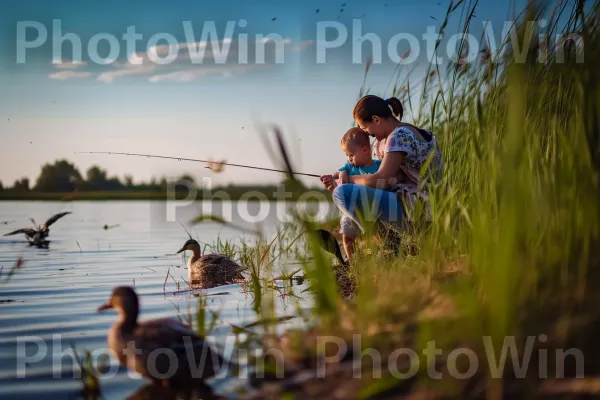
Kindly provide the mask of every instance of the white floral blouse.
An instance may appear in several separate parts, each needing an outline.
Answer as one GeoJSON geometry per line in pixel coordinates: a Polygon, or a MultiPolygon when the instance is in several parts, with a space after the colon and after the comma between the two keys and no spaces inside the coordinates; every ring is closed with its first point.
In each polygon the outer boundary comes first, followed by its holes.
{"type": "Polygon", "coordinates": [[[417,196],[425,200],[428,198],[426,184],[433,175],[435,183],[439,183],[444,168],[440,150],[435,136],[430,132],[426,130],[422,130],[422,134],[427,140],[427,135],[431,139],[428,141],[416,137],[412,130],[408,127],[400,126],[393,131],[386,139],[376,142],[375,147],[375,151],[378,158],[382,159],[385,154],[389,152],[405,152],[404,163],[401,168],[412,183],[401,183],[396,185],[391,189],[396,191],[405,201],[405,205],[412,207],[417,196]],[[420,178],[420,170],[430,157],[433,151],[433,157],[425,174],[422,178],[424,184],[419,189],[420,178]]]}

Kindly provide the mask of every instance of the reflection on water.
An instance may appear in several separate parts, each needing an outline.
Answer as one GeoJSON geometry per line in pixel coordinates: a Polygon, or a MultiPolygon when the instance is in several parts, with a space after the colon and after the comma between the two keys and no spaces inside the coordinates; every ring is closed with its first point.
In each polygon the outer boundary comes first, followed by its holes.
{"type": "MultiPolygon", "coordinates": [[[[153,391],[150,382],[118,366],[108,351],[106,341],[107,330],[116,320],[116,312],[96,313],[97,307],[106,302],[113,288],[120,285],[133,285],[140,297],[140,320],[164,317],[173,317],[192,321],[195,328],[199,298],[177,286],[187,277],[186,257],[174,254],[188,238],[180,223],[185,223],[204,210],[198,205],[180,204],[169,209],[165,202],[1,202],[0,221],[15,221],[8,224],[0,224],[0,235],[28,225],[30,216],[40,222],[59,211],[74,211],[51,227],[49,250],[30,247],[23,236],[0,237],[0,262],[3,281],[8,271],[21,256],[24,263],[8,283],[0,282],[0,398],[75,398],[82,388],[78,366],[69,346],[74,345],[81,353],[88,349],[95,361],[111,360],[101,379],[103,398],[148,398],[153,391]],[[105,225],[120,225],[110,229],[104,229],[105,225]],[[168,270],[172,278],[165,279],[168,270]]],[[[233,345],[232,324],[238,326],[254,322],[253,296],[238,285],[228,285],[205,290],[206,320],[209,325],[213,314],[217,312],[218,318],[208,338],[226,357],[230,356],[233,345]]],[[[259,224],[239,218],[244,213],[256,216],[260,210],[258,206],[237,207],[236,203],[223,203],[213,207],[212,213],[233,210],[233,222],[246,228],[260,228],[269,236],[275,235],[282,208],[272,202],[265,218],[259,224]]],[[[218,238],[239,243],[244,239],[251,241],[252,236],[214,223],[205,223],[193,227],[190,233],[201,242],[212,244],[218,238]]],[[[236,388],[246,385],[243,380],[219,377],[209,382],[214,392],[233,399],[236,388]]],[[[277,296],[276,312],[280,315],[294,315],[297,310],[298,299],[277,296]]],[[[301,325],[301,317],[282,322],[281,327],[301,325]]],[[[152,393],[160,398],[169,398],[168,392],[152,393]]],[[[311,304],[304,298],[300,304],[303,309],[311,304]]],[[[305,289],[303,284],[296,293],[305,289]]]]}

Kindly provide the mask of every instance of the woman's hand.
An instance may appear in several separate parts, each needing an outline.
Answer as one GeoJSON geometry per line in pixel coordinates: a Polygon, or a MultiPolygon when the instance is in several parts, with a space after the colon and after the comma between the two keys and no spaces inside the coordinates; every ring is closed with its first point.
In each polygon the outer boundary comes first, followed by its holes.
{"type": "Polygon", "coordinates": [[[404,152],[387,152],[384,156],[379,170],[373,174],[367,174],[350,176],[349,179],[350,183],[356,184],[388,190],[394,184],[398,183],[398,176],[404,161],[404,152]]]}

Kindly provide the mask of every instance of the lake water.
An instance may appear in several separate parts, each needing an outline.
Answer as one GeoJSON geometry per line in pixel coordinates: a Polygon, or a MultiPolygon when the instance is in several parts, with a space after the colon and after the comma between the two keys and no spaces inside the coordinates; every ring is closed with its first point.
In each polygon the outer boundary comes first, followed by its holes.
{"type": "MultiPolygon", "coordinates": [[[[42,225],[48,217],[62,211],[73,211],[50,227],[50,249],[31,248],[23,235],[0,237],[0,263],[2,270],[0,281],[0,398],[38,399],[47,398],[77,398],[82,386],[70,348],[71,342],[83,354],[84,350],[95,351],[95,355],[108,353],[105,334],[118,317],[113,310],[97,314],[97,307],[106,302],[113,288],[120,285],[134,285],[140,298],[141,310],[140,319],[195,315],[199,300],[176,286],[175,280],[187,279],[186,257],[175,254],[189,237],[179,222],[186,225],[189,220],[207,209],[207,203],[169,205],[165,202],[83,202],[0,202],[0,235],[30,225],[30,216],[42,225]],[[20,257],[24,263],[9,281],[5,281],[8,272],[20,257]],[[120,225],[105,231],[104,225],[120,225]],[[165,282],[168,270],[174,276],[165,282]]],[[[232,348],[231,324],[242,325],[257,320],[252,308],[252,296],[237,285],[228,285],[206,290],[207,308],[220,316],[209,337],[221,352],[232,348]]],[[[258,215],[257,206],[238,207],[238,203],[213,204],[213,213],[222,215],[232,208],[234,224],[247,228],[261,228],[269,238],[276,233],[278,224],[277,203],[262,204],[268,210],[257,224],[247,214],[258,215]]],[[[116,361],[111,356],[111,368],[101,380],[102,394],[105,399],[125,399],[150,382],[116,367],[116,361]]],[[[191,235],[203,242],[214,244],[217,237],[239,243],[243,237],[251,239],[251,235],[211,222],[192,226],[191,235]]],[[[224,378],[208,381],[217,393],[235,399],[233,391],[246,385],[245,381],[224,378]]],[[[291,301],[278,297],[276,308],[279,315],[295,315],[298,300],[291,301]]],[[[281,327],[302,325],[302,319],[294,318],[281,327]]],[[[310,300],[302,298],[301,308],[310,308],[310,300]]],[[[289,271],[301,267],[288,267],[283,260],[279,267],[289,271]]],[[[305,289],[305,285],[299,285],[296,293],[305,289]]],[[[325,203],[316,206],[327,208],[325,203]]]]}

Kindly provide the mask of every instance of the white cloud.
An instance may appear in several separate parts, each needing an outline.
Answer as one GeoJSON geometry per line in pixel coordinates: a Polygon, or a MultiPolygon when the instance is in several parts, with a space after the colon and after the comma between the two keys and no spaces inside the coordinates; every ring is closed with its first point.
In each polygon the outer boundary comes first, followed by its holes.
{"type": "MultiPolygon", "coordinates": [[[[142,52],[135,54],[142,59],[143,63],[150,62],[148,58],[149,53],[162,58],[166,57],[170,51],[177,54],[176,61],[186,60],[196,60],[200,63],[204,61],[209,62],[215,61],[216,53],[223,52],[228,56],[236,56],[239,52],[240,45],[245,45],[248,47],[247,52],[251,56],[253,46],[259,45],[264,45],[268,43],[280,43],[284,45],[288,45],[292,44],[292,39],[286,38],[281,40],[267,36],[253,41],[242,42],[228,38],[213,41],[184,42],[178,43],[176,47],[169,44],[162,44],[148,48],[148,52],[142,52]],[[222,45],[229,45],[225,50],[222,45]]],[[[298,45],[293,45],[283,50],[291,50],[298,45]]]]}
{"type": "Polygon", "coordinates": [[[297,51],[307,47],[315,44],[315,41],[311,40],[304,40],[293,44],[290,49],[292,51],[297,51]]]}
{"type": "MultiPolygon", "coordinates": [[[[283,45],[284,52],[295,52],[314,43],[313,41],[304,41],[294,42],[289,39],[281,39],[265,37],[248,41],[247,58],[248,64],[238,64],[238,59],[234,57],[240,53],[240,46],[244,42],[228,39],[216,41],[217,45],[232,44],[225,53],[221,55],[221,59],[227,62],[213,64],[219,57],[219,49],[207,45],[211,42],[203,41],[190,43],[184,42],[178,44],[177,49],[172,49],[174,55],[176,50],[177,55],[172,62],[165,64],[157,64],[150,59],[149,53],[160,58],[166,58],[172,47],[168,44],[163,44],[151,47],[147,52],[130,53],[126,62],[114,62],[111,66],[117,69],[99,74],[97,80],[106,83],[111,83],[120,77],[139,75],[151,75],[148,80],[153,83],[166,81],[179,82],[187,82],[199,79],[207,75],[222,75],[229,78],[236,73],[252,69],[268,67],[268,64],[262,65],[252,63],[253,51],[254,46],[265,46],[267,54],[274,52],[278,48],[266,43],[276,42],[283,45]],[[204,50],[203,57],[198,53],[204,50]],[[188,51],[191,47],[194,50],[188,51]]],[[[271,59],[269,55],[265,55],[265,59],[271,59]]]]}
{"type": "Polygon", "coordinates": [[[77,61],[77,62],[70,61],[62,62],[59,60],[53,60],[53,65],[54,63],[55,68],[60,69],[77,69],[77,68],[86,66],[89,64],[86,62],[81,62],[77,61]]]}
{"type": "MultiPolygon", "coordinates": [[[[177,56],[171,63],[161,65],[153,62],[148,54],[164,58],[168,55],[171,48],[170,44],[163,44],[149,48],[148,52],[132,53],[125,63],[114,62],[111,66],[117,69],[100,73],[97,77],[98,82],[112,83],[116,79],[127,76],[155,74],[148,78],[152,82],[171,81],[184,82],[198,79],[202,76],[220,74],[226,77],[230,77],[237,72],[266,66],[261,65],[243,64],[234,64],[238,60],[233,58],[240,53],[240,45],[247,43],[246,55],[251,61],[254,46],[262,46],[273,42],[284,45],[284,52],[294,52],[313,44],[313,41],[306,41],[294,42],[288,38],[267,37],[243,42],[229,38],[213,41],[186,42],[178,43],[177,56]],[[215,65],[211,64],[218,58],[223,61],[228,60],[225,64],[219,63],[215,65]],[[195,65],[203,64],[210,63],[210,67],[195,68],[195,65]],[[223,52],[223,45],[228,45],[227,51],[219,56],[219,49],[223,52]],[[182,67],[186,63],[191,63],[193,67],[182,67]],[[160,71],[166,71],[160,75],[155,73],[160,71]],[[217,47],[212,49],[213,42],[217,47]],[[204,51],[203,56],[199,53],[204,51]]],[[[64,61],[56,59],[53,62],[54,67],[62,71],[48,75],[52,79],[63,80],[90,77],[90,72],[78,72],[74,71],[89,64],[84,61],[64,61]]],[[[271,52],[277,48],[267,47],[267,52],[271,52]]]]}
{"type": "Polygon", "coordinates": [[[138,66],[129,64],[129,66],[124,66],[123,69],[119,69],[111,71],[104,72],[99,75],[97,79],[99,81],[107,83],[111,83],[117,78],[126,76],[137,75],[145,75],[150,74],[156,70],[156,65],[152,64],[142,65],[138,66]]]}
{"type": "Polygon", "coordinates": [[[256,43],[278,42],[282,42],[284,44],[290,44],[292,40],[288,39],[284,39],[283,41],[275,40],[272,38],[268,36],[265,36],[264,38],[257,40],[256,39],[256,43]]]}
{"type": "MultiPolygon", "coordinates": [[[[183,50],[188,50],[189,48],[198,49],[203,48],[207,48],[209,43],[213,44],[213,41],[199,41],[197,42],[180,42],[177,46],[180,52],[183,50]]],[[[160,44],[162,45],[153,46],[149,48],[149,52],[154,51],[159,55],[166,55],[171,47],[171,45],[167,44],[160,44]]],[[[229,45],[239,46],[239,41],[230,38],[226,38],[222,40],[215,40],[214,44],[220,47],[225,44],[231,44],[229,45]]],[[[276,41],[271,38],[267,37],[260,39],[258,39],[254,42],[258,43],[262,43],[270,41],[276,41]]],[[[281,41],[285,44],[291,43],[291,39],[284,39],[281,41]]],[[[247,44],[251,44],[250,40],[247,44]]]]}
{"type": "Polygon", "coordinates": [[[74,71],[69,70],[65,71],[62,71],[54,73],[49,75],[49,78],[59,80],[66,80],[71,79],[84,78],[89,76],[92,74],[89,72],[78,72],[74,71]]]}
{"type": "Polygon", "coordinates": [[[203,67],[193,68],[162,74],[153,75],[149,79],[150,82],[154,83],[170,81],[171,82],[188,82],[197,80],[210,75],[220,75],[227,78],[233,76],[235,73],[247,71],[253,69],[264,68],[266,65],[238,65],[234,66],[210,67],[203,67]]]}

